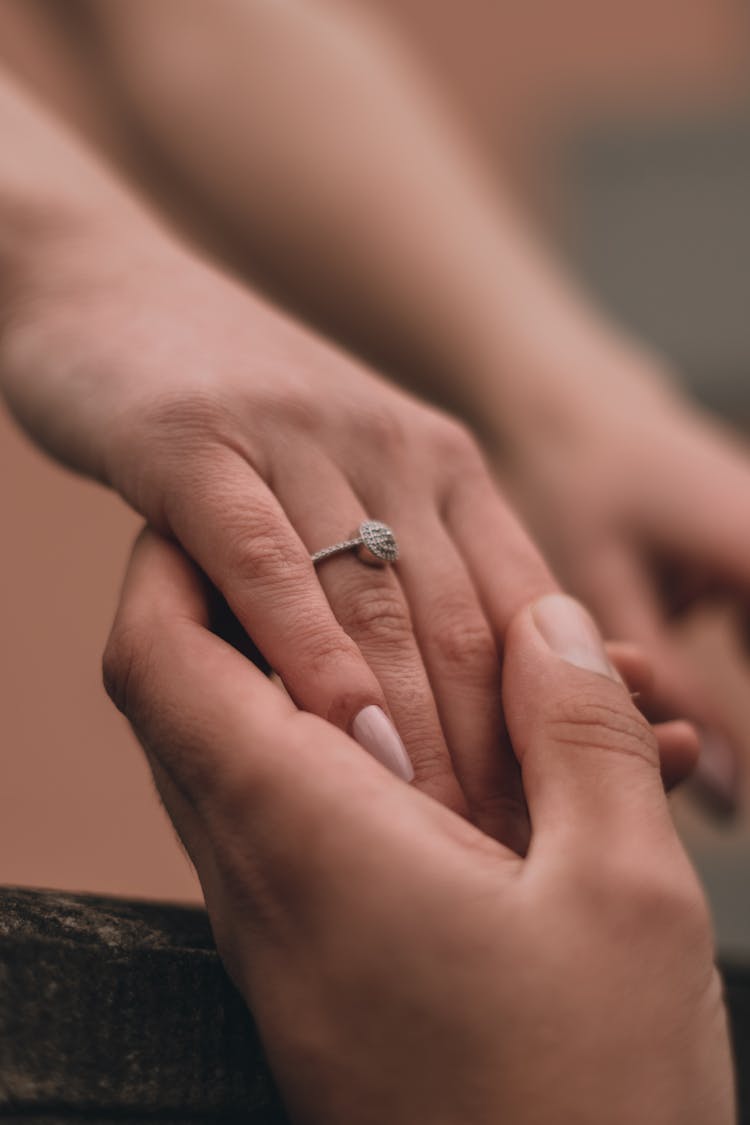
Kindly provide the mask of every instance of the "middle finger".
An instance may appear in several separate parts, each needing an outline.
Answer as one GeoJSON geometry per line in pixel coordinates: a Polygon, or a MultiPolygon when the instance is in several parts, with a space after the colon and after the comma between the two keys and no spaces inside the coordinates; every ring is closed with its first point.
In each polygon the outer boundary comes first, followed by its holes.
{"type": "Polygon", "coordinates": [[[502,711],[499,653],[497,646],[462,558],[439,519],[437,510],[427,511],[421,504],[422,516],[418,520],[413,511],[407,511],[407,502],[399,500],[392,511],[386,507],[387,517],[402,527],[403,559],[398,572],[413,618],[416,635],[433,689],[454,767],[469,805],[471,817],[480,829],[523,855],[528,842],[529,825],[518,765],[507,737],[502,711]]]}

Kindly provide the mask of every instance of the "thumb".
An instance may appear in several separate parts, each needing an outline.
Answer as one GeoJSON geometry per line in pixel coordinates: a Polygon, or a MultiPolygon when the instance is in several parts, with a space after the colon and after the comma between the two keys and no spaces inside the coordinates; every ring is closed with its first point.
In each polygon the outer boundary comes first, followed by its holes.
{"type": "Polygon", "coordinates": [[[523,783],[532,823],[532,848],[537,849],[547,846],[597,856],[638,841],[650,848],[674,835],[660,777],[658,748],[652,729],[634,705],[623,682],[611,664],[594,621],[577,601],[558,593],[544,597],[517,614],[507,633],[503,673],[503,698],[509,734],[522,771],[523,783]]]}

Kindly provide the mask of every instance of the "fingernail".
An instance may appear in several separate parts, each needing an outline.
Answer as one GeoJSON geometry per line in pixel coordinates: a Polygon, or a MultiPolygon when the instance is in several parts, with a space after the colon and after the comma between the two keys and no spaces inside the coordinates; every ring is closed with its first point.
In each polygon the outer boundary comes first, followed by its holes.
{"type": "Polygon", "coordinates": [[[623,680],[609,660],[599,630],[588,612],[573,598],[560,594],[551,594],[540,599],[531,608],[532,617],[539,632],[552,651],[571,664],[603,675],[622,684],[623,680]]]}
{"type": "Polygon", "coordinates": [[[397,776],[408,782],[414,779],[414,770],[404,745],[393,724],[382,709],[374,704],[362,709],[352,722],[352,734],[356,741],[379,762],[397,776]]]}
{"type": "Polygon", "coordinates": [[[700,732],[701,752],[692,776],[700,795],[716,815],[729,818],[734,815],[738,808],[738,773],[736,756],[727,740],[717,731],[703,727],[700,732]]]}

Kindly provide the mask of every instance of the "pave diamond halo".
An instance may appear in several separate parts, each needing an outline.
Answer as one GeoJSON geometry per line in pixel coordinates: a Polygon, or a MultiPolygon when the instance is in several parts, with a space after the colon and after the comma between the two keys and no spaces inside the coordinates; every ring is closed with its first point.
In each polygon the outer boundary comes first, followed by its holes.
{"type": "Polygon", "coordinates": [[[383,522],[374,520],[366,520],[361,523],[355,535],[351,538],[322,549],[311,555],[311,561],[316,565],[328,558],[347,551],[356,551],[360,561],[368,565],[377,566],[394,563],[399,558],[399,550],[395,536],[391,528],[383,522]]]}
{"type": "Polygon", "coordinates": [[[368,520],[360,524],[359,531],[359,536],[361,543],[359,554],[362,561],[371,562],[369,555],[373,556],[377,563],[394,563],[398,558],[399,553],[396,540],[393,532],[388,525],[380,521],[368,520]]]}

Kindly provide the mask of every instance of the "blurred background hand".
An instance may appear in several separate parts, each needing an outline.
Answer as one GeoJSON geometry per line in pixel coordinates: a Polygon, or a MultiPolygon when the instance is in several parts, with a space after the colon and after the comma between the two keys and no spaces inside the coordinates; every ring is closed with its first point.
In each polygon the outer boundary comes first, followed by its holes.
{"type": "Polygon", "coordinates": [[[737,756],[726,737],[720,707],[685,654],[674,629],[675,621],[706,604],[727,603],[740,630],[747,616],[750,593],[750,535],[744,515],[750,493],[750,456],[738,438],[684,398],[649,357],[616,345],[614,338],[609,346],[571,356],[564,351],[543,367],[532,359],[518,374],[524,390],[491,447],[498,473],[566,588],[577,594],[596,615],[607,635],[629,637],[640,642],[654,661],[654,716],[687,715],[701,728],[703,745],[699,774],[720,806],[731,811],[739,796],[737,756]]]}

